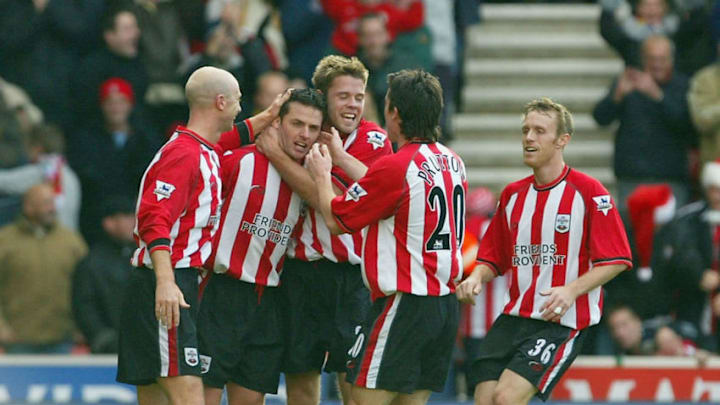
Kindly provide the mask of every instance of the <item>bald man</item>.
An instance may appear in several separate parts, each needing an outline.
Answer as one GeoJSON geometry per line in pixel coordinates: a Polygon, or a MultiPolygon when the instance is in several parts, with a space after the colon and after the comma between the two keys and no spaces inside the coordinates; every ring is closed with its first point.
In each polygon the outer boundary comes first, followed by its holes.
{"type": "Polygon", "coordinates": [[[25,193],[22,206],[22,214],[15,222],[0,228],[0,306],[0,343],[7,353],[28,354],[69,353],[72,347],[73,322],[70,307],[71,277],[77,264],[87,252],[87,248],[79,234],[59,224],[56,219],[55,192],[50,185],[40,184],[32,187],[25,193]]]}
{"type": "Polygon", "coordinates": [[[133,270],[126,288],[120,324],[119,358],[117,381],[137,385],[138,401],[140,405],[158,404],[189,405],[203,404],[201,373],[201,359],[198,353],[196,322],[198,307],[198,279],[203,265],[211,253],[211,240],[219,224],[221,189],[221,180],[219,176],[219,160],[215,145],[223,132],[232,131],[235,117],[240,111],[241,93],[236,79],[226,71],[211,67],[201,67],[188,78],[185,90],[190,110],[187,126],[178,126],[174,134],[155,156],[142,179],[136,212],[135,240],[138,246],[132,258],[133,270]]]}

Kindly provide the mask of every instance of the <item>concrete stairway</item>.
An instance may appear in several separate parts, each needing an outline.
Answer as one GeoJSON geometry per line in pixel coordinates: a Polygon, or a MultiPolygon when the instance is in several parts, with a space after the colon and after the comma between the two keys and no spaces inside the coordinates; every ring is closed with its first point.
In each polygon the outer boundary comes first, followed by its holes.
{"type": "Polygon", "coordinates": [[[622,70],[622,63],[604,43],[598,32],[599,9],[596,5],[574,4],[485,4],[483,8],[484,22],[469,32],[466,71],[466,86],[463,93],[464,111],[454,118],[456,138],[452,146],[464,159],[468,168],[470,186],[485,185],[498,192],[508,183],[529,174],[530,170],[523,165],[520,135],[521,111],[525,103],[536,97],[548,96],[568,107],[575,117],[576,134],[564,153],[569,164],[598,178],[609,188],[614,188],[614,178],[612,174],[612,129],[597,128],[590,114],[595,104],[605,93],[614,76],[622,70]]]}

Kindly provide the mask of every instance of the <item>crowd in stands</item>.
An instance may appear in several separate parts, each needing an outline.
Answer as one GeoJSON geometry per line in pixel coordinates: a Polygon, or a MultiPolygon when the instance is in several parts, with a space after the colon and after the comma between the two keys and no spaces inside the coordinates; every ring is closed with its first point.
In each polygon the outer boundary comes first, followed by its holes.
{"type": "MultiPolygon", "coordinates": [[[[210,64],[232,72],[243,92],[241,119],[263,110],[287,87],[305,88],[319,59],[333,53],[358,56],[370,71],[366,115],[381,125],[387,73],[406,68],[422,68],[438,76],[443,86],[445,101],[442,124],[444,142],[453,138],[450,116],[459,110],[467,27],[480,21],[478,0],[21,0],[0,0],[0,197],[0,292],[0,344],[7,353],[68,351],[74,342],[83,342],[95,353],[115,352],[119,289],[130,263],[126,259],[132,247],[133,205],[143,172],[173,127],[188,115],[182,87],[196,68],[210,64]]],[[[720,66],[716,61],[720,42],[720,0],[636,0],[601,0],[600,33],[626,65],[592,112],[598,125],[617,123],[613,169],[618,183],[615,199],[627,226],[634,249],[635,269],[607,285],[605,322],[585,350],[588,354],[653,354],[696,355],[719,351],[717,321],[720,314],[720,176],[720,66]]],[[[496,203],[488,189],[468,195],[468,240],[477,242],[496,203]]],[[[485,332],[484,324],[474,324],[470,308],[465,308],[461,331],[468,353],[485,332]]],[[[499,307],[489,285],[487,305],[477,317],[490,320],[499,307]]]]}

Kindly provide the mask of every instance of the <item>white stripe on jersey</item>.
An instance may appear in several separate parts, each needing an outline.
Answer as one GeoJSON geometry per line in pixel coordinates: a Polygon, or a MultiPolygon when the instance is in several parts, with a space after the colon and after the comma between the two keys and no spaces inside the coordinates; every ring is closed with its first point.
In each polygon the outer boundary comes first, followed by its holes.
{"type": "Polygon", "coordinates": [[[366,388],[375,389],[377,386],[377,380],[385,347],[387,343],[389,332],[395,317],[403,294],[402,292],[398,292],[395,297],[391,306],[387,313],[378,336],[367,374],[366,383],[366,388]]]}
{"type": "MultiPolygon", "coordinates": [[[[563,195],[567,183],[563,182],[550,190],[544,209],[541,233],[541,245],[551,246],[555,244],[555,220],[563,195]]],[[[547,301],[548,297],[541,296],[537,293],[549,290],[552,286],[552,278],[554,271],[554,264],[551,262],[540,265],[538,278],[536,282],[535,295],[531,317],[536,318],[542,318],[542,313],[539,308],[547,301]]]]}
{"type": "MultiPolygon", "coordinates": [[[[534,187],[530,187],[527,193],[522,210],[521,216],[518,225],[517,238],[516,245],[521,246],[527,246],[531,245],[531,234],[534,210],[536,205],[537,193],[534,187]]],[[[517,266],[517,286],[519,290],[519,295],[512,309],[508,314],[518,316],[523,299],[532,284],[533,273],[532,270],[532,264],[517,266]]]]}
{"type": "MultiPolygon", "coordinates": [[[[585,215],[585,205],[581,194],[577,190],[574,194],[571,209],[571,221],[569,233],[566,272],[566,285],[570,281],[574,280],[578,277],[579,267],[580,250],[583,242],[585,215]]],[[[564,325],[576,325],[577,315],[577,309],[574,303],[566,312],[561,319],[560,323],[564,325]]]]}
{"type": "Polygon", "coordinates": [[[512,195],[509,201],[505,210],[505,214],[507,223],[507,228],[512,230],[511,219],[514,206],[517,200],[518,195],[517,193],[512,195]]]}
{"type": "MultiPolygon", "coordinates": [[[[225,220],[216,252],[214,271],[220,273],[224,273],[228,270],[227,266],[229,266],[237,232],[224,232],[225,229],[239,230],[243,219],[242,215],[227,215],[225,220]]],[[[253,176],[244,175],[238,177],[234,190],[229,202],[228,213],[244,213],[246,208],[253,176]]],[[[255,155],[251,153],[241,159],[239,173],[253,173],[255,155]]],[[[227,188],[232,185],[226,185],[227,188]]]]}
{"type": "MultiPolygon", "coordinates": [[[[422,198],[409,198],[409,205],[407,243],[407,249],[413,257],[410,262],[411,278],[411,286],[412,294],[422,296],[427,295],[427,275],[425,269],[422,255],[416,253],[425,251],[425,247],[423,246],[425,206],[427,198],[424,187],[417,191],[423,193],[422,198]],[[416,226],[416,221],[420,221],[419,226],[416,226]]],[[[415,162],[411,162],[408,169],[407,178],[417,178],[419,170],[415,162]]],[[[381,270],[380,262],[377,267],[381,270]]]]}
{"type": "Polygon", "coordinates": [[[397,246],[395,236],[394,238],[395,216],[389,218],[381,221],[380,220],[378,229],[377,242],[378,247],[377,252],[378,286],[386,295],[394,293],[397,283],[397,277],[398,269],[396,260],[387,260],[387,258],[396,258],[396,250],[397,246]]]}
{"type": "Polygon", "coordinates": [[[203,188],[197,197],[198,207],[208,206],[206,210],[195,210],[194,226],[190,230],[187,245],[183,252],[184,259],[178,262],[178,267],[189,267],[190,263],[190,259],[189,254],[200,249],[199,243],[203,233],[203,226],[208,223],[211,213],[210,204],[213,198],[210,187],[210,178],[212,171],[208,165],[206,155],[203,151],[200,156],[199,162],[199,166],[203,183],[203,188]]]}

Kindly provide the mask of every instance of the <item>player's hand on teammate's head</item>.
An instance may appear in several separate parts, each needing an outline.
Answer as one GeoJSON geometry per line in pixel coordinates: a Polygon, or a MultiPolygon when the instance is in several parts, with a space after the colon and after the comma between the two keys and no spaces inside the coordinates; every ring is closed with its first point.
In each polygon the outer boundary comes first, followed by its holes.
{"type": "Polygon", "coordinates": [[[284,92],[277,95],[274,100],[271,104],[266,110],[274,117],[278,117],[280,110],[281,106],[289,99],[291,94],[294,89],[292,88],[287,88],[284,92]]]}
{"type": "Polygon", "coordinates": [[[321,131],[320,135],[318,138],[318,142],[322,144],[327,145],[329,151],[332,159],[335,160],[339,154],[344,150],[343,143],[338,131],[335,127],[331,127],[329,132],[325,131],[321,131]]]}

